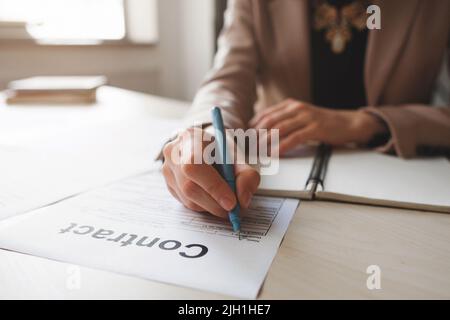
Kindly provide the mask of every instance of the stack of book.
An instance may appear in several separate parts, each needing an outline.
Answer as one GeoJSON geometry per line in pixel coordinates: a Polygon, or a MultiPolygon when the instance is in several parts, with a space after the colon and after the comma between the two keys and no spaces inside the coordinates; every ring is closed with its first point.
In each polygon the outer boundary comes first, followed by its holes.
{"type": "Polygon", "coordinates": [[[19,80],[13,81],[8,84],[7,99],[7,104],[87,104],[96,102],[96,90],[107,82],[105,77],[101,76],[40,76],[19,80]]]}
{"type": "Polygon", "coordinates": [[[15,39],[13,40],[22,39],[32,39],[32,38],[29,33],[28,34],[27,27],[28,23],[23,21],[0,21],[0,38],[3,39],[15,39]]]}

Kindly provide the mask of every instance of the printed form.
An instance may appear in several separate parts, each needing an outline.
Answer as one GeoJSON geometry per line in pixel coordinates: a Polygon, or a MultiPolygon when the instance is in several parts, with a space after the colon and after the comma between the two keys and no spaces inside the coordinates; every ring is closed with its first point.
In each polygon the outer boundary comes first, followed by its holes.
{"type": "Polygon", "coordinates": [[[258,293],[291,219],[300,201],[293,199],[255,196],[249,208],[242,216],[242,229],[240,237],[233,232],[229,222],[205,213],[197,213],[183,207],[167,191],[162,175],[157,170],[129,178],[76,196],[60,202],[2,222],[0,226],[0,247],[6,249],[66,262],[127,274],[149,279],[245,298],[256,298],[258,293]]]}

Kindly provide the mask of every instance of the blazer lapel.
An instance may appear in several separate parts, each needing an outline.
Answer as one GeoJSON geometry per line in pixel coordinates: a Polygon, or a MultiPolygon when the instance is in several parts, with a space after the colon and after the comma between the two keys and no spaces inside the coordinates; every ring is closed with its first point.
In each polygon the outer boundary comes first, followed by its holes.
{"type": "Polygon", "coordinates": [[[288,80],[290,93],[292,97],[307,101],[311,101],[310,60],[310,38],[309,7],[308,0],[274,0],[269,3],[269,8],[273,17],[275,44],[280,53],[283,58],[283,69],[284,77],[288,80]]]}
{"type": "Polygon", "coordinates": [[[419,6],[419,0],[400,1],[386,0],[377,0],[373,2],[381,8],[381,30],[369,30],[368,44],[365,61],[365,81],[366,93],[369,105],[375,105],[379,104],[384,89],[394,69],[397,62],[401,56],[404,45],[407,40],[416,13],[419,6]]]}

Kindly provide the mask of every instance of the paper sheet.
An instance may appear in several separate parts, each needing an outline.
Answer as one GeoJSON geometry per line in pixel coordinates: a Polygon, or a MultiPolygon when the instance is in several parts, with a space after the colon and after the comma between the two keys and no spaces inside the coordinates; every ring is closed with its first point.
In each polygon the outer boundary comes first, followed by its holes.
{"type": "Polygon", "coordinates": [[[406,160],[396,157],[364,151],[343,151],[334,152],[330,159],[324,185],[325,191],[340,194],[362,197],[372,199],[379,199],[406,203],[425,204],[444,206],[450,206],[450,162],[444,158],[410,159],[406,160]]]}
{"type": "MultiPolygon", "coordinates": [[[[277,173],[273,175],[263,175],[261,178],[261,182],[258,189],[266,190],[284,192],[282,193],[297,192],[305,190],[305,185],[309,176],[313,163],[316,151],[316,147],[312,146],[304,146],[302,145],[292,151],[279,160],[279,163],[277,173]]],[[[263,160],[268,164],[269,160],[263,160]]]]}
{"type": "Polygon", "coordinates": [[[132,177],[6,221],[0,224],[0,247],[11,250],[53,259],[137,276],[150,279],[246,298],[256,297],[299,202],[293,199],[261,197],[254,197],[250,209],[243,217],[241,239],[232,230],[229,222],[206,214],[197,213],[186,209],[169,194],[159,172],[156,171],[132,177]]]}
{"type": "Polygon", "coordinates": [[[132,120],[132,127],[126,123],[110,123],[87,127],[81,127],[76,130],[55,136],[51,139],[36,140],[28,146],[12,146],[0,145],[0,220],[16,214],[22,213],[62,199],[68,196],[138,173],[146,171],[154,167],[154,158],[163,143],[162,137],[169,137],[174,128],[179,125],[179,121],[160,119],[152,119],[146,118],[132,120]]]}

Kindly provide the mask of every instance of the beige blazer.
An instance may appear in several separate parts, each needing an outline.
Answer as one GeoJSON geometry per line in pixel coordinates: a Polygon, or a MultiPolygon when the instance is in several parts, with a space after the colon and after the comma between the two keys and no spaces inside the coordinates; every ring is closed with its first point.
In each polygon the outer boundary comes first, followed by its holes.
{"type": "MultiPolygon", "coordinates": [[[[311,103],[310,62],[310,34],[309,0],[230,0],[225,16],[225,25],[219,40],[219,47],[212,70],[208,74],[197,94],[187,121],[190,125],[210,122],[210,109],[214,104],[223,107],[225,126],[245,128],[248,121],[252,116],[255,108],[266,108],[288,97],[311,103]]],[[[445,55],[449,53],[450,25],[450,0],[410,0],[406,1],[376,0],[372,2],[381,7],[381,30],[370,30],[365,62],[365,83],[368,105],[365,109],[380,116],[388,124],[392,138],[381,150],[394,152],[403,157],[413,157],[422,147],[450,148],[450,108],[429,106],[434,85],[445,55]]]]}

